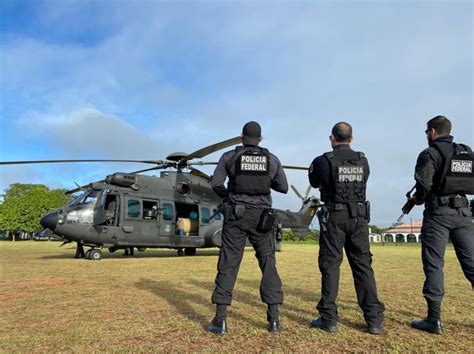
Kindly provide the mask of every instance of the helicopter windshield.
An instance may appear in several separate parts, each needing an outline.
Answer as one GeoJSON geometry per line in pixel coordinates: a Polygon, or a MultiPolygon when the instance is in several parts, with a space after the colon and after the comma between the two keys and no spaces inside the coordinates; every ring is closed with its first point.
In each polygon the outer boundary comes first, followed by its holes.
{"type": "Polygon", "coordinates": [[[101,191],[99,190],[92,190],[84,193],[75,198],[71,201],[70,206],[73,207],[67,214],[67,223],[92,224],[93,222],[94,208],[100,195],[101,191]]]}
{"type": "Polygon", "coordinates": [[[97,201],[100,191],[96,190],[91,190],[93,191],[87,191],[76,197],[71,201],[70,206],[89,206],[94,207],[97,201]]]}

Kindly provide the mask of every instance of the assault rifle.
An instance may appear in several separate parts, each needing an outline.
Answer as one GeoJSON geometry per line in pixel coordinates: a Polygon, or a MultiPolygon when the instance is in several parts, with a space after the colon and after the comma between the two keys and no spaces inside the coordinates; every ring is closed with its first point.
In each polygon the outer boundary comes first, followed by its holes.
{"type": "Polygon", "coordinates": [[[411,200],[410,199],[412,197],[411,194],[415,188],[416,186],[415,184],[411,190],[406,193],[406,196],[408,199],[407,201],[402,208],[402,213],[398,219],[397,218],[397,222],[400,222],[403,218],[404,216],[409,214],[412,209],[415,205],[415,203],[411,200]]]}

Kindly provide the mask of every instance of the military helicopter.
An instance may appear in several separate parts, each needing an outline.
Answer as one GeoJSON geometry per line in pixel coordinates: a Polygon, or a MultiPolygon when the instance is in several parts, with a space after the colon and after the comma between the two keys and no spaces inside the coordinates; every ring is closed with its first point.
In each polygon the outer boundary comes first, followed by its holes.
{"type": "MultiPolygon", "coordinates": [[[[176,249],[179,255],[195,255],[197,248],[221,247],[222,216],[219,210],[220,199],[211,188],[211,177],[193,166],[216,165],[216,162],[190,161],[208,155],[219,150],[241,143],[241,137],[239,136],[206,147],[189,154],[178,152],[168,155],[165,160],[52,160],[0,162],[0,165],[43,163],[106,162],[137,162],[156,165],[153,167],[129,173],[119,172],[109,175],[105,179],[68,191],[67,194],[81,193],[72,198],[69,204],[42,217],[40,222],[43,227],[52,231],[63,239],[64,243],[77,242],[77,247],[90,246],[84,257],[91,260],[100,260],[103,256],[101,249],[106,248],[111,252],[121,249],[135,248],[143,252],[147,248],[165,248],[176,249]],[[139,174],[145,172],[163,169],[159,177],[139,174]]],[[[302,208],[296,212],[275,209],[276,219],[272,233],[275,238],[277,250],[281,250],[281,234],[284,229],[291,229],[296,235],[305,235],[309,233],[309,226],[320,203],[319,199],[309,196],[310,186],[304,197],[292,186],[293,191],[302,199],[302,208]]],[[[291,166],[282,166],[287,169],[308,170],[304,167],[291,166]]]]}

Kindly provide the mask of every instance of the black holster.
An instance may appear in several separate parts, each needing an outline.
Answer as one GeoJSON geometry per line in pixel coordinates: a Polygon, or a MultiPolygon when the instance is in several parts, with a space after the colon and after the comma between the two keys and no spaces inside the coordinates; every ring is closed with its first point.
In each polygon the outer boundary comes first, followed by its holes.
{"type": "Polygon", "coordinates": [[[264,209],[261,214],[261,216],[259,222],[257,226],[257,230],[260,232],[267,232],[271,230],[272,230],[275,220],[275,212],[271,209],[264,209]]]}
{"type": "Polygon", "coordinates": [[[317,215],[320,226],[320,231],[322,232],[326,232],[327,230],[327,226],[329,214],[329,211],[327,207],[323,206],[324,207],[319,208],[317,212],[317,215]]]}

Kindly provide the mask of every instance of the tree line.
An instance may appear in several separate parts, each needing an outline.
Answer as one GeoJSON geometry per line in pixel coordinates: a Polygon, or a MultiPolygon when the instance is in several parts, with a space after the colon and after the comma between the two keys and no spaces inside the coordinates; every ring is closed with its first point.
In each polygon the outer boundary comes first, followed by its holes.
{"type": "Polygon", "coordinates": [[[62,206],[69,202],[69,196],[65,195],[66,189],[49,189],[46,185],[38,184],[25,184],[17,183],[11,185],[5,190],[0,203],[0,231],[9,232],[15,234],[22,232],[32,233],[41,228],[40,219],[49,212],[62,206]]]}

